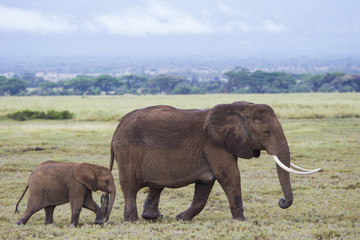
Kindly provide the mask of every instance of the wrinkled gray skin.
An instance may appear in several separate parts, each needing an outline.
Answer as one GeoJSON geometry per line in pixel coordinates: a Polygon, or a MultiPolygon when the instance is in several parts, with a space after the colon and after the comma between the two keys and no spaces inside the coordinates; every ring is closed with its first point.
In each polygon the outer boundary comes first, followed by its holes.
{"type": "MultiPolygon", "coordinates": [[[[150,187],[143,209],[142,217],[146,219],[155,219],[162,216],[158,209],[161,191],[166,187],[176,188],[195,183],[195,191],[192,204],[187,210],[177,215],[178,220],[190,220],[202,211],[216,179],[225,192],[230,205],[232,217],[237,220],[245,220],[241,191],[240,174],[237,162],[237,157],[249,159],[260,156],[260,151],[265,150],[272,155],[277,155],[286,166],[290,167],[290,154],[288,144],[280,124],[272,108],[266,105],[260,105],[247,102],[236,102],[232,104],[221,104],[207,110],[182,110],[167,106],[157,106],[136,110],[123,117],[113,136],[111,148],[110,172],[113,166],[114,158],[118,164],[119,178],[124,197],[124,221],[131,221],[138,220],[136,201],[137,192],[144,187],[150,187]]],[[[277,167],[278,176],[285,198],[279,200],[279,206],[284,209],[292,205],[293,197],[289,173],[277,167]]]]}
{"type": "Polygon", "coordinates": [[[18,212],[18,206],[28,188],[29,190],[29,196],[26,210],[16,224],[26,224],[30,217],[36,212],[44,208],[45,212],[45,224],[53,223],[53,213],[56,206],[70,202],[72,211],[71,224],[76,227],[78,224],[81,208],[84,207],[92,211],[96,214],[95,224],[103,224],[103,213],[92,197],[92,191],[100,190],[111,195],[107,216],[105,220],[107,221],[111,211],[116,195],[116,189],[113,177],[109,169],[102,166],[84,163],[65,163],[53,161],[48,161],[41,164],[34,169],[30,176],[26,187],[21,197],[16,206],[15,212],[18,212]]]}

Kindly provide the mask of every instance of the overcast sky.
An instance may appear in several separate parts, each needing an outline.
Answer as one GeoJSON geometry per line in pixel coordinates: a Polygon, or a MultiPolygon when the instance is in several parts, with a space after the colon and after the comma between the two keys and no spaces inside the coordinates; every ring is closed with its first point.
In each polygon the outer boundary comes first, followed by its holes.
{"type": "Polygon", "coordinates": [[[194,56],[267,56],[281,57],[312,56],[322,57],[345,56],[360,56],[360,2],[356,0],[257,0],[250,1],[230,0],[142,0],[138,1],[128,0],[63,0],[59,1],[45,0],[0,0],[0,53],[1,57],[12,56],[125,56],[131,55],[156,57],[161,56],[169,57],[194,56]]]}

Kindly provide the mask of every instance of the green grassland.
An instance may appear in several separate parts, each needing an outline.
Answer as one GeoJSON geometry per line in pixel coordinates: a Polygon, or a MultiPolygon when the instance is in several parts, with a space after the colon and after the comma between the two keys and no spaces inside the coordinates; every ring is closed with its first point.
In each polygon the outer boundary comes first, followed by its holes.
{"type": "MultiPolygon", "coordinates": [[[[346,94],[287,94],[265,95],[216,95],[184,96],[108,96],[84,97],[76,96],[62,97],[0,97],[0,239],[255,239],[360,239],[360,94],[348,93],[346,94]],[[79,228],[70,228],[70,204],[56,207],[54,215],[54,224],[44,226],[44,210],[33,215],[26,226],[18,226],[14,224],[26,208],[27,193],[19,206],[20,214],[14,214],[15,206],[23,191],[28,178],[33,168],[40,163],[47,160],[86,162],[108,166],[110,140],[120,118],[128,112],[134,109],[157,104],[166,104],[182,108],[209,108],[219,103],[228,103],[245,99],[257,103],[266,103],[273,107],[280,119],[289,143],[292,155],[292,161],[298,165],[309,168],[323,167],[323,171],[316,174],[305,176],[292,175],[294,202],[292,206],[285,210],[279,208],[277,204],[282,192],[277,177],[275,164],[264,151],[260,158],[251,160],[239,159],[238,163],[242,178],[242,188],[246,222],[232,221],[228,203],[225,194],[217,182],[214,186],[204,210],[190,222],[177,221],[175,216],[189,207],[193,195],[194,185],[176,189],[165,189],[160,199],[160,210],[164,216],[161,220],[153,222],[143,220],[133,223],[123,222],[123,199],[118,180],[117,165],[113,173],[117,183],[118,192],[113,212],[108,223],[101,227],[92,224],[96,216],[84,208],[80,216],[79,228]],[[5,119],[7,114],[24,109],[45,111],[51,109],[62,111],[68,110],[76,114],[74,120],[47,120],[17,121],[5,119]]],[[[147,190],[145,187],[138,194],[138,210],[140,214],[147,190]]],[[[99,204],[100,193],[96,191],[94,198],[99,204]]]]}
{"type": "Polygon", "coordinates": [[[32,97],[0,97],[0,118],[4,118],[8,114],[27,109],[31,110],[46,111],[50,109],[60,111],[68,110],[76,114],[75,119],[85,121],[117,121],[124,115],[132,110],[152,105],[169,105],[180,108],[210,108],[219,103],[231,103],[235,101],[248,101],[256,103],[264,103],[272,106],[280,118],[288,118],[292,119],[307,118],[360,118],[360,93],[307,93],[303,94],[265,94],[261,95],[251,94],[242,95],[236,94],[183,95],[149,95],[135,96],[131,95],[111,96],[86,96],[32,97]]]}

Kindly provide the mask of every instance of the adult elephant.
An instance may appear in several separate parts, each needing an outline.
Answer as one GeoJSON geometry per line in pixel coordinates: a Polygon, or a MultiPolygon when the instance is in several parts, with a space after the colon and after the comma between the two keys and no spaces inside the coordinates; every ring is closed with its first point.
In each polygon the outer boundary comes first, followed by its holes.
{"type": "MultiPolygon", "coordinates": [[[[277,167],[278,176],[285,198],[280,199],[279,204],[280,208],[287,208],[293,203],[293,195],[288,171],[290,166],[290,154],[289,147],[281,126],[272,108],[266,105],[256,104],[245,102],[236,102],[232,104],[221,104],[207,110],[183,110],[174,108],[170,106],[155,106],[133,111],[124,116],[118,126],[113,136],[111,147],[110,171],[112,170],[114,157],[118,164],[119,178],[124,198],[124,221],[131,221],[138,220],[136,201],[137,192],[144,187],[150,187],[143,209],[142,217],[146,219],[154,219],[162,216],[158,209],[160,194],[164,187],[176,188],[195,183],[195,191],[192,204],[187,210],[177,215],[178,220],[190,220],[199,213],[204,207],[214,183],[216,179],[225,192],[229,202],[233,219],[245,220],[241,191],[240,174],[237,162],[238,157],[247,159],[260,156],[260,151],[265,150],[276,159],[280,158],[277,167]]],[[[298,168],[302,171],[292,171],[298,173],[308,174],[315,171],[298,168]]]]}

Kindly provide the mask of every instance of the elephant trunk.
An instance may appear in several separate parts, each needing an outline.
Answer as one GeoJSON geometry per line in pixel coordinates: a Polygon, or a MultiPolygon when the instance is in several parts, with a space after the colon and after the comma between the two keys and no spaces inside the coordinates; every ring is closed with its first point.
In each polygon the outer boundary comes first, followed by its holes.
{"type": "Polygon", "coordinates": [[[108,221],[111,212],[113,207],[116,196],[116,190],[115,185],[113,188],[114,190],[107,192],[103,193],[101,197],[101,207],[103,215],[103,219],[106,221],[108,221]],[[110,194],[110,198],[109,196],[110,194]]]}
{"type": "MultiPolygon", "coordinates": [[[[289,172],[288,172],[283,169],[277,164],[277,172],[280,184],[282,188],[282,190],[284,194],[285,199],[281,198],[279,202],[279,206],[284,209],[290,207],[293,201],[293,196],[290,179],[290,175],[289,172]]],[[[286,147],[283,147],[282,151],[278,153],[278,156],[280,160],[285,166],[290,167],[290,153],[288,145],[286,143],[286,147]]]]}
{"type": "MultiPolygon", "coordinates": [[[[279,206],[284,209],[290,207],[293,201],[293,196],[290,179],[290,174],[282,168],[277,164],[277,172],[279,180],[285,199],[281,198],[279,202],[279,206]]],[[[276,155],[285,166],[290,167],[290,151],[287,143],[286,141],[277,149],[273,150],[267,149],[267,152],[272,155],[276,155]]]]}
{"type": "Polygon", "coordinates": [[[105,221],[108,221],[109,217],[113,207],[116,195],[116,191],[114,187],[114,191],[110,192],[110,199],[108,208],[106,216],[105,221]]]}

